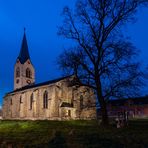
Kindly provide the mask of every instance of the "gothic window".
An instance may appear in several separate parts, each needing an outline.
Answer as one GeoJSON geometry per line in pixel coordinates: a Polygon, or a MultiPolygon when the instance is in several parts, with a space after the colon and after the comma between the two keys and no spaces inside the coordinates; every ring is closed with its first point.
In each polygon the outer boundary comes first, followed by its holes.
{"type": "Polygon", "coordinates": [[[72,97],[71,104],[73,108],[74,105],[74,97],[72,97]]]}
{"type": "Polygon", "coordinates": [[[83,96],[81,94],[80,99],[80,109],[83,109],[83,96]]]}
{"type": "Polygon", "coordinates": [[[20,96],[20,104],[23,103],[22,100],[22,96],[20,96]]]}
{"type": "Polygon", "coordinates": [[[26,70],[26,76],[27,78],[31,78],[32,76],[31,70],[28,68],[26,70]]]}
{"type": "Polygon", "coordinates": [[[17,67],[16,72],[16,77],[20,77],[20,69],[21,68],[17,67]]]}
{"type": "Polygon", "coordinates": [[[12,97],[10,100],[10,105],[12,105],[12,97]]]}
{"type": "Polygon", "coordinates": [[[33,92],[30,97],[30,110],[32,110],[33,104],[33,92]]]}
{"type": "Polygon", "coordinates": [[[46,109],[48,108],[48,92],[46,90],[43,95],[43,108],[46,109]]]}
{"type": "Polygon", "coordinates": [[[91,105],[92,105],[90,100],[88,100],[87,103],[87,107],[91,107],[91,105]]]}

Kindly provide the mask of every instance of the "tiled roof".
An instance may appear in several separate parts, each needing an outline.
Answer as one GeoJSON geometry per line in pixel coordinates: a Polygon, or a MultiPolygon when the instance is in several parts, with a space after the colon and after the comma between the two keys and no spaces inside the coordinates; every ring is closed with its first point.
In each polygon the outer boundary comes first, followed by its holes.
{"type": "Polygon", "coordinates": [[[148,104],[148,96],[143,96],[145,97],[130,98],[126,99],[110,100],[108,103],[112,105],[119,106],[126,105],[124,104],[129,102],[134,105],[141,105],[148,104]]]}
{"type": "Polygon", "coordinates": [[[15,90],[11,92],[7,93],[8,94],[15,93],[16,92],[23,91],[29,89],[38,87],[46,85],[52,84],[67,78],[70,78],[72,75],[68,76],[67,76],[59,78],[52,80],[40,83],[36,84],[31,84],[23,87],[15,90]]]}

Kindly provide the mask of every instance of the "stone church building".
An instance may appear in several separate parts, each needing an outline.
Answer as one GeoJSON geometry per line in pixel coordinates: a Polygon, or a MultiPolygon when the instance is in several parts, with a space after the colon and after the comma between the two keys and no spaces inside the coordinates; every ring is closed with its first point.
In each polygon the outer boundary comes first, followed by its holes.
{"type": "Polygon", "coordinates": [[[14,91],[8,93],[4,96],[3,105],[3,119],[17,119],[24,120],[28,119],[33,120],[45,120],[43,119],[53,120],[86,119],[96,119],[96,103],[95,96],[93,90],[87,87],[78,85],[76,77],[73,75],[56,79],[41,83],[37,84],[35,82],[35,71],[34,67],[30,58],[27,42],[26,35],[24,31],[24,34],[21,49],[14,68],[14,91]]]}

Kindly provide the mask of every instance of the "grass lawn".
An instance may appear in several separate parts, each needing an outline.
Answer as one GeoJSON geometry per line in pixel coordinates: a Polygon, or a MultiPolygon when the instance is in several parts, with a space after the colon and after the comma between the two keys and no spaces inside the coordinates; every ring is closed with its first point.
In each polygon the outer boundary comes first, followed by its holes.
{"type": "Polygon", "coordinates": [[[144,148],[148,148],[148,120],[134,120],[130,122],[127,128],[118,129],[114,126],[109,127],[105,129],[98,125],[96,121],[0,121],[0,148],[4,148],[9,146],[12,147],[25,147],[25,148],[32,147],[44,148],[49,147],[53,147],[57,148],[58,147],[63,148],[61,147],[76,148],[91,147],[102,148],[100,147],[107,148],[119,148],[126,147],[133,148],[131,147],[144,148]]]}

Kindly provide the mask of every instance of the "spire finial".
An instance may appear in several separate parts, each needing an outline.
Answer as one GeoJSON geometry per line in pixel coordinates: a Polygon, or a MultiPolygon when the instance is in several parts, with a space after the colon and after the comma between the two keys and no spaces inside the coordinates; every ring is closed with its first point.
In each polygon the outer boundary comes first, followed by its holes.
{"type": "Polygon", "coordinates": [[[26,28],[24,26],[24,34],[26,32],[26,28]]]}

